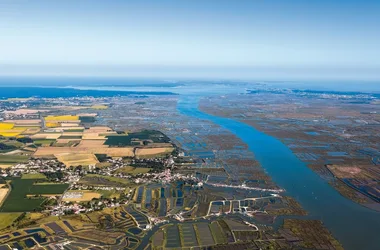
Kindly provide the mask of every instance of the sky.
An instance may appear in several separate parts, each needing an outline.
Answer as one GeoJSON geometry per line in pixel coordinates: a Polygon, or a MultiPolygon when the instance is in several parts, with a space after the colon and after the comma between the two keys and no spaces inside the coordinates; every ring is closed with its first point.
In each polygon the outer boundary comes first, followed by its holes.
{"type": "Polygon", "coordinates": [[[380,1],[364,0],[314,0],[307,1],[279,0],[182,0],[150,0],[131,1],[125,0],[67,0],[63,1],[51,0],[0,0],[0,74],[5,75],[66,75],[123,75],[140,76],[146,74],[150,76],[179,76],[263,78],[287,78],[315,78],[380,79],[380,13],[380,1]]]}

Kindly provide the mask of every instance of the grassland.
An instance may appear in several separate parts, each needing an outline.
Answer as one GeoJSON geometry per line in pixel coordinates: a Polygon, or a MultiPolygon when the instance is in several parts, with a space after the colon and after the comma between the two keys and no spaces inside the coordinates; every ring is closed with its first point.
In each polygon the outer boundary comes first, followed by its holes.
{"type": "Polygon", "coordinates": [[[7,227],[12,225],[12,223],[23,213],[0,213],[0,230],[1,230],[7,227]]]}

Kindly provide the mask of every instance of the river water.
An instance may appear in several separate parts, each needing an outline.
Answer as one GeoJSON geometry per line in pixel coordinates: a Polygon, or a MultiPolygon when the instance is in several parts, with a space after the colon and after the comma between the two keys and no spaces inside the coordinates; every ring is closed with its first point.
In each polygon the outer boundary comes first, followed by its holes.
{"type": "Polygon", "coordinates": [[[198,108],[198,98],[194,96],[182,96],[177,107],[178,111],[184,115],[210,121],[228,130],[234,134],[247,144],[255,156],[265,170],[280,187],[286,189],[287,194],[297,199],[313,218],[320,219],[340,242],[342,243],[345,249],[364,249],[362,250],[380,249],[380,213],[369,209],[358,204],[342,196],[325,181],[312,171],[301,161],[296,157],[288,147],[279,140],[263,133],[250,126],[236,120],[214,116],[201,112],[198,108]]]}

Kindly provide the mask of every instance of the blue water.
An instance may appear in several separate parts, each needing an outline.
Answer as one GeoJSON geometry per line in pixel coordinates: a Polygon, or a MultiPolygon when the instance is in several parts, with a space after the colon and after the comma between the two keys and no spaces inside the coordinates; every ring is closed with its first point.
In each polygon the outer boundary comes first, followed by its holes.
{"type": "Polygon", "coordinates": [[[290,149],[280,141],[275,138],[261,132],[250,126],[236,120],[214,116],[201,112],[198,108],[198,99],[195,97],[181,97],[177,107],[180,113],[185,115],[210,121],[228,130],[244,141],[254,153],[256,158],[266,171],[279,186],[286,189],[287,194],[297,199],[313,218],[320,219],[340,242],[342,243],[345,249],[380,249],[380,213],[366,208],[347,199],[342,196],[296,157],[290,149]]]}

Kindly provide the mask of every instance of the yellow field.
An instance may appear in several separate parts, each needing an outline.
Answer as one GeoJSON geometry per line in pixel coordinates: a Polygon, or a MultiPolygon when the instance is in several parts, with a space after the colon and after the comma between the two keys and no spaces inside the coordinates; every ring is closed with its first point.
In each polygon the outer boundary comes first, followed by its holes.
{"type": "Polygon", "coordinates": [[[107,109],[109,107],[106,105],[95,105],[91,106],[92,109],[96,109],[101,110],[107,109]]]}
{"type": "Polygon", "coordinates": [[[61,116],[49,116],[45,117],[45,121],[67,121],[74,120],[72,121],[79,120],[79,117],[78,116],[68,115],[65,115],[61,116]]]}
{"type": "Polygon", "coordinates": [[[66,192],[62,200],[64,201],[73,202],[83,202],[90,201],[95,198],[99,199],[101,196],[101,194],[90,190],[73,190],[66,192]],[[81,197],[79,197],[71,198],[67,197],[71,194],[76,194],[81,197]]]}
{"type": "Polygon", "coordinates": [[[0,135],[6,137],[15,137],[21,134],[19,133],[21,132],[4,132],[0,131],[0,135]]]}
{"type": "Polygon", "coordinates": [[[8,130],[13,128],[14,127],[14,123],[12,123],[0,122],[0,129],[3,130],[8,130]]]}
{"type": "Polygon", "coordinates": [[[82,166],[90,165],[94,165],[99,162],[94,154],[90,154],[80,153],[81,154],[75,153],[65,153],[61,154],[57,154],[53,155],[61,162],[64,163],[67,167],[72,166],[84,165],[82,166]]]}
{"type": "MultiPolygon", "coordinates": [[[[25,131],[26,129],[21,127],[21,128],[14,127],[13,128],[14,124],[9,124],[13,127],[9,129],[0,129],[0,135],[4,136],[5,137],[14,137],[19,135],[25,131]]],[[[6,124],[8,123],[3,123],[6,124]]],[[[1,127],[1,123],[0,125],[1,127]]]]}
{"type": "Polygon", "coordinates": [[[46,127],[51,128],[56,127],[60,127],[60,124],[55,122],[46,122],[46,125],[45,123],[46,127]]]}

